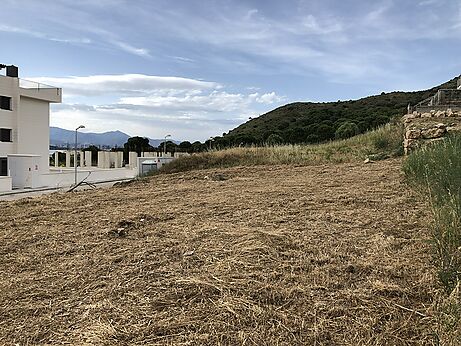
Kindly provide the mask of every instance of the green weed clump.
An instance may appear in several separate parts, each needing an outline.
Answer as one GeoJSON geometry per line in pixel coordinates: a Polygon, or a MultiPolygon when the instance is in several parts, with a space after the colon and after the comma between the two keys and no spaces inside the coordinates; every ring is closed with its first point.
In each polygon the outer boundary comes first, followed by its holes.
{"type": "Polygon", "coordinates": [[[437,270],[438,278],[446,295],[436,299],[439,323],[439,336],[445,345],[461,345],[461,296],[460,292],[461,274],[461,135],[456,135],[423,148],[411,154],[405,162],[403,168],[409,183],[429,197],[434,217],[433,236],[434,260],[437,270]]]}
{"type": "Polygon", "coordinates": [[[427,146],[409,156],[404,165],[404,172],[411,183],[430,197],[435,220],[434,235],[434,240],[440,280],[448,291],[452,291],[461,278],[461,135],[456,135],[448,138],[443,141],[427,146]]]}
{"type": "Polygon", "coordinates": [[[188,157],[182,157],[162,167],[161,172],[170,173],[200,169],[219,168],[238,166],[272,165],[285,164],[312,165],[326,163],[335,163],[363,161],[367,157],[376,160],[399,156],[403,153],[402,145],[403,133],[400,124],[392,125],[388,124],[373,131],[346,139],[313,145],[275,145],[240,147],[236,147],[224,150],[216,150],[192,155],[188,157]],[[386,145],[375,145],[378,140],[385,141],[386,145]]]}

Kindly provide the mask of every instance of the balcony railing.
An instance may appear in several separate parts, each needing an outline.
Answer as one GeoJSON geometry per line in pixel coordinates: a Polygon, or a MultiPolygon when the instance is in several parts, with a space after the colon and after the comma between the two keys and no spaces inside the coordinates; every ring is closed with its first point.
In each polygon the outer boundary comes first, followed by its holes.
{"type": "Polygon", "coordinates": [[[23,79],[19,79],[19,86],[20,88],[29,89],[34,89],[38,90],[43,89],[58,89],[57,87],[51,86],[46,84],[28,80],[23,79]]]}

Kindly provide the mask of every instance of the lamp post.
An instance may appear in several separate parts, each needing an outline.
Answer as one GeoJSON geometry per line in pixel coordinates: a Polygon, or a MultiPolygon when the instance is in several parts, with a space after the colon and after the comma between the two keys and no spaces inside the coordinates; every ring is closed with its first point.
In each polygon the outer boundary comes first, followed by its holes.
{"type": "Polygon", "coordinates": [[[166,145],[167,137],[171,137],[172,136],[168,134],[168,135],[165,136],[164,143],[164,157],[166,157],[166,145]]]}
{"type": "Polygon", "coordinates": [[[74,159],[75,177],[75,187],[77,184],[77,151],[78,139],[77,134],[79,129],[85,128],[85,126],[83,125],[79,125],[75,130],[75,148],[74,159]]]}

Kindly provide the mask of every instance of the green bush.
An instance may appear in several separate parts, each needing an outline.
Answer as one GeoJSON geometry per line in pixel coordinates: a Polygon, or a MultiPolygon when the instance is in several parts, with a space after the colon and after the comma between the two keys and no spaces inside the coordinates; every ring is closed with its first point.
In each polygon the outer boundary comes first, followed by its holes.
{"type": "Polygon", "coordinates": [[[338,139],[344,139],[352,137],[359,134],[360,133],[360,129],[359,128],[355,123],[351,122],[343,122],[338,128],[335,132],[335,138],[338,139]]]}
{"type": "Polygon", "coordinates": [[[284,140],[283,139],[280,135],[274,133],[267,137],[266,143],[267,145],[272,146],[283,144],[284,140]]]}
{"type": "Polygon", "coordinates": [[[403,168],[409,182],[429,196],[433,210],[435,221],[433,235],[434,247],[439,279],[447,291],[453,290],[461,279],[461,136],[457,135],[425,147],[409,156],[405,162],[403,168]]]}

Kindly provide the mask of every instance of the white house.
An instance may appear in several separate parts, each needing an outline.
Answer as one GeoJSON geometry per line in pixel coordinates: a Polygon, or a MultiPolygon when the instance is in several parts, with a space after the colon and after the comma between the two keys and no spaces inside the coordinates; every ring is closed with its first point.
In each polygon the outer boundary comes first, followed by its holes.
{"type": "Polygon", "coordinates": [[[61,89],[34,82],[18,79],[18,67],[0,65],[0,70],[6,69],[6,75],[0,75],[0,191],[7,191],[13,188],[32,188],[39,187],[41,183],[39,175],[49,173],[49,123],[50,103],[60,103],[62,99],[61,89]]]}

